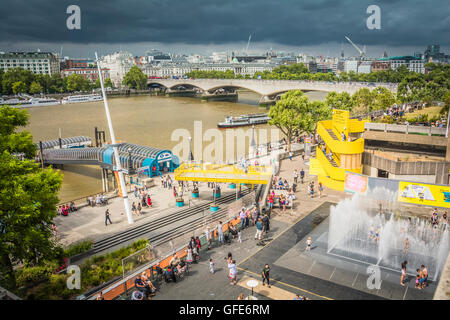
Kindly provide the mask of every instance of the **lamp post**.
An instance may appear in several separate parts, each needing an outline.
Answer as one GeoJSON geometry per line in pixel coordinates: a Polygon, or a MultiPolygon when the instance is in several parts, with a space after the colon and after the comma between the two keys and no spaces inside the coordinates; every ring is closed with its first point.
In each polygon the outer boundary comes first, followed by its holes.
{"type": "Polygon", "coordinates": [[[97,51],[95,54],[101,87],[106,115],[112,144],[114,153],[115,161],[118,173],[120,186],[122,191],[122,196],[125,210],[129,224],[133,224],[134,220],[131,211],[124,177],[118,151],[114,132],[111,119],[109,108],[103,82],[102,75],[98,58],[97,51]]]}

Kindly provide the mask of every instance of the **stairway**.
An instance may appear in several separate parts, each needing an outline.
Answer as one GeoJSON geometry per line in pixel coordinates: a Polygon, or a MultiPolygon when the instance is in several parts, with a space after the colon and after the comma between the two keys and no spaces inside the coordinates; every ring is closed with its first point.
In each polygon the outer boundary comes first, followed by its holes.
{"type": "Polygon", "coordinates": [[[330,136],[335,140],[340,141],[340,139],[338,139],[338,138],[334,133],[332,129],[326,129],[330,136]]]}

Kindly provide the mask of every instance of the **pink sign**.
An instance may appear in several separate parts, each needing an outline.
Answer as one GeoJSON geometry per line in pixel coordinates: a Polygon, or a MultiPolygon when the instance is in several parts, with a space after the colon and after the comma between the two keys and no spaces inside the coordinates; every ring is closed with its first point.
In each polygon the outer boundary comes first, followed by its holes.
{"type": "Polygon", "coordinates": [[[345,177],[345,183],[344,187],[345,191],[366,194],[367,191],[368,179],[366,176],[359,175],[346,172],[345,177]]]}

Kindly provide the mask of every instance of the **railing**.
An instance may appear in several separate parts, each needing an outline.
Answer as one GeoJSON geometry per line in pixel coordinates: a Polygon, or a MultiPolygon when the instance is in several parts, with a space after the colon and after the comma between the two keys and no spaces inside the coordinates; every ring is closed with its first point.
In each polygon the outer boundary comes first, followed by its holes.
{"type": "Polygon", "coordinates": [[[332,179],[337,180],[344,181],[345,179],[345,171],[349,171],[357,173],[362,173],[362,168],[354,169],[347,169],[336,167],[331,164],[329,160],[324,153],[320,148],[316,148],[316,157],[320,162],[324,170],[332,179]]]}
{"type": "MultiPolygon", "coordinates": [[[[150,262],[138,267],[127,275],[116,281],[94,291],[90,291],[87,296],[83,295],[79,297],[82,299],[93,300],[98,292],[102,291],[106,298],[112,293],[112,300],[118,296],[124,294],[134,286],[133,279],[139,274],[149,269],[152,270],[154,266],[159,264],[161,268],[165,267],[174,253],[180,258],[184,257],[185,255],[184,251],[188,245],[188,241],[180,243],[180,244],[171,250],[158,256],[150,262]]],[[[220,220],[220,216],[219,211],[225,212],[228,211],[228,218],[222,219],[224,232],[228,230],[228,224],[235,225],[240,222],[238,212],[242,205],[248,206],[253,203],[254,191],[241,199],[237,206],[235,202],[230,204],[220,210],[213,215],[209,214],[206,221],[201,224],[201,231],[197,226],[197,229],[192,229],[183,233],[179,234],[179,236],[189,234],[198,235],[202,245],[204,249],[206,242],[206,238],[203,231],[208,224],[220,220]],[[233,211],[230,215],[230,210],[233,211]]],[[[213,228],[210,228],[211,236],[211,242],[218,241],[217,226],[213,228]]],[[[153,252],[157,254],[157,246],[162,243],[152,243],[153,252]]],[[[165,240],[164,243],[170,242],[169,240],[165,240]]]]}
{"type": "Polygon", "coordinates": [[[377,123],[371,123],[367,122],[364,124],[364,128],[369,131],[371,130],[376,131],[392,132],[396,133],[413,134],[426,134],[430,136],[432,135],[445,136],[446,132],[446,128],[431,127],[423,126],[399,125],[395,124],[377,123]]]}
{"type": "Polygon", "coordinates": [[[270,167],[249,166],[247,170],[240,168],[236,165],[208,164],[200,164],[182,163],[174,172],[175,180],[188,180],[233,183],[252,183],[256,184],[263,183],[267,183],[272,173],[272,168],[270,167]]]}
{"type": "Polygon", "coordinates": [[[358,154],[364,152],[364,139],[358,139],[354,141],[350,142],[346,141],[339,141],[332,138],[326,129],[331,129],[331,121],[320,121],[317,125],[317,132],[321,137],[329,148],[331,149],[333,153],[344,154],[358,154]]]}

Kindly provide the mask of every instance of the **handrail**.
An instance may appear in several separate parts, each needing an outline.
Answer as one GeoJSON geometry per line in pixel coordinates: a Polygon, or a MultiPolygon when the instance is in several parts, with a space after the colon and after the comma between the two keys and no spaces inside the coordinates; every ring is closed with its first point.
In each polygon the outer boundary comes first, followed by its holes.
{"type": "Polygon", "coordinates": [[[325,142],[326,145],[331,149],[333,153],[346,154],[358,154],[364,152],[364,140],[360,138],[354,141],[348,142],[350,141],[339,141],[332,138],[328,132],[323,122],[327,121],[320,121],[317,125],[317,132],[325,142]]]}
{"type": "Polygon", "coordinates": [[[403,125],[394,124],[380,123],[368,123],[368,122],[364,124],[364,128],[369,131],[372,130],[388,132],[393,132],[409,134],[410,133],[415,133],[433,135],[438,135],[445,136],[446,130],[445,128],[431,127],[425,126],[403,125]]]}
{"type": "Polygon", "coordinates": [[[320,162],[324,170],[328,175],[331,179],[343,181],[345,180],[345,171],[349,171],[357,173],[362,173],[362,167],[357,169],[347,169],[336,167],[335,167],[331,164],[329,160],[320,148],[316,148],[316,157],[320,162]]]}

